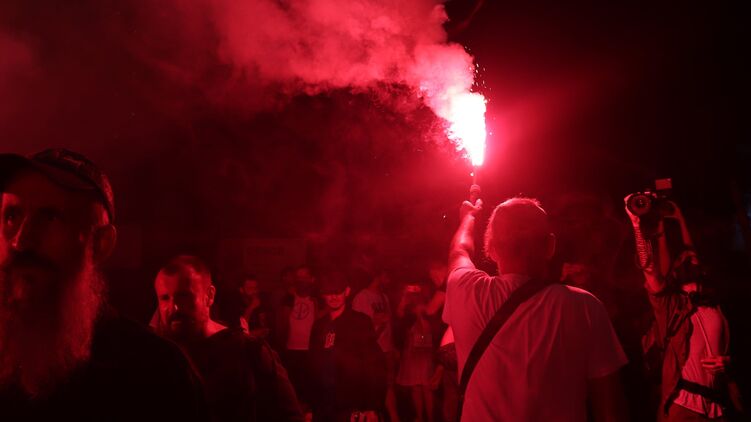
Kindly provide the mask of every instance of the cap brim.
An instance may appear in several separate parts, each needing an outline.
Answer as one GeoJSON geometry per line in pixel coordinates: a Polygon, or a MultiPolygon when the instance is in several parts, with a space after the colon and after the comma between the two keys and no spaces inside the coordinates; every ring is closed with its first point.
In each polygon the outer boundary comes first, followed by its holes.
{"type": "Polygon", "coordinates": [[[16,154],[6,153],[0,155],[0,191],[4,191],[7,183],[21,170],[29,170],[36,171],[45,175],[53,182],[66,189],[92,191],[96,191],[96,187],[82,179],[76,175],[62,169],[32,160],[26,157],[16,154]]]}
{"type": "Polygon", "coordinates": [[[341,294],[345,292],[346,290],[346,286],[340,289],[322,289],[318,292],[322,295],[332,295],[341,294]]]}

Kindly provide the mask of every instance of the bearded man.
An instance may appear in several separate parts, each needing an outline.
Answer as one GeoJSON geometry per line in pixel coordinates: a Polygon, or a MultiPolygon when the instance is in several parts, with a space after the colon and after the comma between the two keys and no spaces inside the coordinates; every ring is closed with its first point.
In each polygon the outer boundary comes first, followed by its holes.
{"type": "Polygon", "coordinates": [[[116,240],[113,193],[107,177],[86,157],[67,150],[46,150],[28,157],[12,154],[0,154],[0,330],[0,405],[5,420],[206,420],[206,410],[195,373],[178,347],[161,339],[144,328],[118,317],[106,304],[101,266],[113,251],[116,240]]]}
{"type": "Polygon", "coordinates": [[[303,417],[295,392],[277,355],[264,340],[250,336],[239,328],[228,328],[213,320],[210,315],[216,292],[208,266],[196,256],[182,255],[172,259],[158,274],[154,285],[158,303],[158,308],[150,325],[157,333],[174,341],[181,346],[194,364],[204,384],[208,408],[214,422],[251,421],[302,421],[303,417]]]}

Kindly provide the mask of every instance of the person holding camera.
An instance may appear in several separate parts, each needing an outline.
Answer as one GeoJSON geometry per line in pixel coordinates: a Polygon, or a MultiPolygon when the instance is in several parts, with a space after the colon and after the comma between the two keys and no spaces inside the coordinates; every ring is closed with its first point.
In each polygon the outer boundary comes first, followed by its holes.
{"type": "Polygon", "coordinates": [[[664,421],[728,420],[727,415],[731,404],[739,412],[741,407],[736,394],[730,394],[735,388],[730,380],[729,331],[727,322],[718,304],[706,288],[703,273],[680,208],[671,200],[649,193],[638,193],[625,197],[626,211],[631,221],[635,236],[638,264],[644,275],[645,285],[654,314],[654,324],[642,341],[646,352],[656,346],[663,356],[661,396],[658,419],[664,421]],[[673,220],[679,224],[683,249],[672,262],[665,230],[665,219],[673,220]]]}

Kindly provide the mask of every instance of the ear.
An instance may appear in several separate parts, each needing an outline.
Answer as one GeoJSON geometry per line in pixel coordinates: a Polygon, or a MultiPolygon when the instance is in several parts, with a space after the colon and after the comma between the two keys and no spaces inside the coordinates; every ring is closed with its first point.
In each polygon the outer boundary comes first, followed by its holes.
{"type": "Polygon", "coordinates": [[[490,259],[493,263],[498,264],[498,254],[495,246],[491,243],[486,245],[487,247],[485,251],[486,256],[490,259]]]}
{"type": "Polygon", "coordinates": [[[100,264],[110,257],[115,248],[117,237],[117,232],[115,226],[111,224],[109,224],[96,228],[94,233],[93,248],[93,257],[95,264],[99,265],[100,264]]]}
{"type": "Polygon", "coordinates": [[[207,306],[210,307],[213,305],[215,297],[216,292],[216,288],[213,284],[208,287],[206,294],[207,306]]]}
{"type": "Polygon", "coordinates": [[[546,260],[550,260],[554,256],[556,248],[556,244],[557,242],[556,237],[553,233],[549,233],[546,243],[546,260]]]}
{"type": "Polygon", "coordinates": [[[349,296],[351,292],[351,291],[350,287],[346,287],[345,290],[345,298],[349,297],[349,296]]]}

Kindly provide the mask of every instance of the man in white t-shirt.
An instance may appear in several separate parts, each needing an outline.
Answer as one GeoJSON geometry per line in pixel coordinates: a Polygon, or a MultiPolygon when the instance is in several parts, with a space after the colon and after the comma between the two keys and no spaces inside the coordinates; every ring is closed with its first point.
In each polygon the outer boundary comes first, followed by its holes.
{"type": "Polygon", "coordinates": [[[378,343],[384,353],[389,353],[394,350],[392,335],[391,309],[388,297],[383,289],[390,283],[389,275],[384,271],[378,271],[373,276],[369,285],[355,296],[352,303],[352,309],[365,314],[369,316],[373,322],[375,331],[378,336],[378,343]]]}
{"type": "Polygon", "coordinates": [[[283,350],[282,357],[292,382],[304,407],[309,404],[311,395],[310,386],[311,381],[309,347],[311,331],[314,323],[321,311],[317,299],[313,294],[315,282],[311,269],[307,266],[301,265],[295,270],[295,280],[292,294],[288,295],[283,301],[279,327],[279,334],[283,350]]]}
{"type": "MultiPolygon", "coordinates": [[[[625,407],[618,371],[627,361],[602,303],[590,293],[574,287],[552,284],[520,305],[497,334],[479,361],[471,377],[466,391],[462,421],[586,421],[588,404],[595,420],[625,420],[625,407]]],[[[555,250],[555,236],[549,231],[547,215],[535,199],[513,198],[497,206],[490,219],[485,236],[485,252],[497,265],[500,276],[494,277],[476,268],[470,257],[474,254],[475,214],[482,208],[480,199],[474,205],[466,200],[462,206],[460,225],[452,241],[449,259],[449,273],[443,319],[453,328],[460,375],[470,351],[487,323],[515,289],[532,278],[544,278],[547,265],[555,250]]]]}

